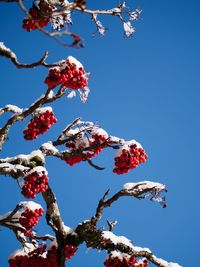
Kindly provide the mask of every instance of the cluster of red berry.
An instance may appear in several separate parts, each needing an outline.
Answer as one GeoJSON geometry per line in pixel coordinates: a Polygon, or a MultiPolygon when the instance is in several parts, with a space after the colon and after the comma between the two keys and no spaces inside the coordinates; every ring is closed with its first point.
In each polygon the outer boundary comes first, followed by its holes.
{"type": "MultiPolygon", "coordinates": [[[[46,246],[44,245],[41,247],[37,248],[29,253],[24,255],[17,255],[13,258],[9,259],[9,261],[10,267],[59,267],[57,259],[57,250],[55,246],[50,249],[47,253],[45,252],[46,246]]],[[[76,247],[69,245],[67,245],[65,249],[66,258],[64,259],[66,260],[70,259],[75,253],[77,249],[76,247]]]]}
{"type": "Polygon", "coordinates": [[[137,144],[132,144],[130,145],[126,145],[120,149],[115,158],[115,166],[113,170],[114,173],[118,174],[122,174],[126,173],[130,170],[135,168],[139,165],[138,164],[142,163],[146,161],[148,157],[143,148],[142,147],[138,147],[137,144]]]}
{"type": "Polygon", "coordinates": [[[29,265],[29,257],[26,255],[19,255],[15,256],[15,258],[9,259],[9,266],[12,267],[28,267],[29,265]]]}
{"type": "MultiPolygon", "coordinates": [[[[52,246],[51,249],[48,250],[47,257],[48,257],[50,262],[51,262],[52,266],[57,267],[58,267],[57,256],[57,248],[56,246],[52,246]]],[[[77,247],[75,247],[71,245],[66,245],[65,250],[65,260],[69,260],[70,258],[74,256],[77,250],[77,247]]]]}
{"type": "Polygon", "coordinates": [[[29,11],[30,17],[24,19],[22,27],[29,32],[33,30],[39,29],[44,27],[49,23],[53,9],[51,6],[47,5],[44,1],[40,1],[38,7],[34,5],[31,7],[29,11]]]}
{"type": "Polygon", "coordinates": [[[24,178],[24,185],[23,185],[21,193],[27,198],[35,198],[37,193],[45,192],[48,188],[48,177],[46,171],[42,170],[41,172],[40,169],[38,169],[42,167],[35,167],[32,171],[26,174],[24,178]]]}
{"type": "Polygon", "coordinates": [[[38,114],[40,115],[37,115],[32,119],[30,121],[26,128],[25,128],[23,132],[24,134],[24,138],[27,140],[32,140],[37,138],[39,136],[37,135],[43,134],[48,131],[48,130],[51,126],[53,124],[57,122],[57,118],[56,118],[51,110],[47,110],[45,111],[38,114]]]}
{"type": "Polygon", "coordinates": [[[130,256],[126,257],[125,256],[118,258],[119,257],[115,257],[109,256],[104,263],[105,266],[108,267],[147,267],[148,265],[148,261],[145,259],[139,260],[139,261],[134,257],[133,256],[129,257],[130,256]]]}
{"type": "Polygon", "coordinates": [[[46,247],[46,246],[44,243],[43,245],[39,247],[34,249],[28,253],[26,253],[23,251],[20,253],[9,259],[9,263],[10,267],[41,267],[39,266],[46,267],[52,267],[54,266],[49,264],[49,260],[41,254],[45,253],[46,247]]]}
{"type": "Polygon", "coordinates": [[[96,133],[96,134],[91,135],[91,137],[83,137],[81,141],[80,137],[78,140],[78,144],[76,140],[68,142],[66,145],[69,149],[70,155],[71,156],[63,158],[64,161],[71,166],[85,160],[90,159],[100,153],[107,145],[108,141],[108,137],[104,135],[101,135],[96,133]]]}
{"type": "Polygon", "coordinates": [[[77,62],[73,57],[69,57],[66,61],[62,62],[62,64],[58,67],[56,67],[50,68],[48,75],[45,80],[45,82],[48,86],[49,90],[50,89],[57,86],[57,85],[61,84],[68,88],[76,90],[79,89],[86,87],[88,83],[87,80],[86,73],[83,67],[79,62],[78,66],[79,65],[78,67],[76,63],[77,62]]]}
{"type": "Polygon", "coordinates": [[[32,229],[34,226],[38,224],[39,217],[43,215],[44,210],[41,208],[33,210],[29,208],[26,208],[24,212],[21,215],[19,219],[19,223],[28,230],[32,229]]]}

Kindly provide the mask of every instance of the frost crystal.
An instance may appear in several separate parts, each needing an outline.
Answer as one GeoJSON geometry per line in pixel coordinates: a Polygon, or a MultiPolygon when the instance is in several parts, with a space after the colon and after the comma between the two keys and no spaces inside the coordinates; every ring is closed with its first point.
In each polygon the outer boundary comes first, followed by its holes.
{"type": "Polygon", "coordinates": [[[99,20],[97,21],[96,22],[96,26],[97,24],[98,31],[101,35],[105,35],[106,29],[105,28],[99,20]]]}
{"type": "Polygon", "coordinates": [[[126,37],[128,37],[132,36],[135,31],[135,28],[131,25],[130,21],[126,22],[123,22],[124,32],[126,37]]]}
{"type": "Polygon", "coordinates": [[[80,98],[83,103],[86,103],[88,99],[88,96],[90,92],[90,89],[88,87],[84,87],[84,88],[78,90],[80,95],[80,98]]]}

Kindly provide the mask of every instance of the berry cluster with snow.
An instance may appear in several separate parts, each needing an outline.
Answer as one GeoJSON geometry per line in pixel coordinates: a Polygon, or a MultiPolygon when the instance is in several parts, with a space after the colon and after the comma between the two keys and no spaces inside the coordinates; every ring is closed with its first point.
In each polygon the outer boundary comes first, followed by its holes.
{"type": "Polygon", "coordinates": [[[30,171],[24,176],[24,185],[23,185],[21,193],[27,198],[35,198],[37,193],[45,192],[48,188],[48,176],[47,170],[43,167],[39,166],[34,168],[30,171]]]}
{"type": "Polygon", "coordinates": [[[28,230],[32,229],[34,226],[38,224],[39,217],[43,215],[44,210],[42,208],[31,210],[33,209],[27,208],[26,208],[24,212],[23,211],[19,219],[19,222],[22,226],[28,230]]]}
{"type": "Polygon", "coordinates": [[[11,254],[9,258],[9,266],[12,267],[40,267],[38,266],[47,267],[53,267],[53,265],[50,265],[49,260],[46,256],[46,245],[44,244],[39,247],[36,247],[36,249],[33,245],[29,244],[28,245],[27,249],[24,248],[20,250],[18,250],[11,254]]]}
{"type": "Polygon", "coordinates": [[[71,166],[85,160],[92,159],[90,158],[94,157],[100,153],[104,148],[106,148],[109,141],[109,137],[107,133],[102,129],[97,127],[93,127],[91,131],[89,137],[88,135],[84,133],[79,137],[73,140],[66,143],[66,145],[68,148],[67,153],[69,153],[69,156],[63,158],[64,161],[71,166]]]}
{"type": "MultiPolygon", "coordinates": [[[[58,266],[57,257],[57,247],[58,246],[55,245],[51,246],[48,250],[47,256],[49,259],[49,261],[53,264],[51,265],[57,267],[58,266]]],[[[70,245],[66,245],[65,248],[65,259],[66,261],[70,259],[70,258],[74,256],[77,250],[77,247],[70,245]]]]}
{"type": "Polygon", "coordinates": [[[136,168],[139,164],[144,162],[146,161],[148,157],[145,151],[139,143],[134,140],[130,141],[125,143],[117,152],[115,156],[115,166],[113,170],[114,173],[118,174],[122,174],[126,173],[130,170],[136,168]]]}
{"type": "Polygon", "coordinates": [[[104,263],[104,266],[107,267],[146,267],[148,266],[148,262],[145,258],[143,259],[139,259],[139,260],[134,257],[124,253],[121,253],[117,251],[112,251],[114,252],[111,252],[104,263]]]}
{"type": "Polygon", "coordinates": [[[57,6],[58,3],[51,1],[51,4],[43,0],[35,0],[31,8],[28,10],[29,14],[27,18],[23,19],[23,23],[22,28],[29,32],[33,30],[41,29],[49,24],[49,21],[51,24],[53,29],[56,30],[61,30],[64,26],[66,24],[70,24],[72,23],[71,14],[70,10],[66,8],[66,10],[62,12],[63,13],[59,15],[55,15],[54,12],[60,9],[63,9],[63,7],[67,7],[70,3],[66,0],[60,2],[60,6],[57,6]]]}
{"type": "Polygon", "coordinates": [[[75,90],[83,88],[87,86],[88,82],[88,76],[81,63],[71,56],[70,55],[67,59],[60,62],[58,62],[58,66],[50,68],[49,71],[48,75],[45,80],[45,82],[48,86],[49,90],[50,89],[57,86],[58,85],[62,85],[68,88],[75,90]]]}
{"type": "Polygon", "coordinates": [[[39,1],[38,5],[33,4],[33,5],[29,10],[29,17],[24,19],[23,18],[23,23],[22,27],[29,32],[33,30],[40,29],[48,25],[48,24],[50,20],[53,9],[53,7],[49,5],[45,2],[43,1],[39,1]]]}
{"type": "Polygon", "coordinates": [[[49,107],[45,108],[42,108],[37,111],[35,116],[31,119],[29,123],[26,127],[23,132],[24,134],[24,138],[27,140],[31,140],[35,139],[41,134],[43,134],[48,131],[48,130],[51,126],[57,122],[57,118],[54,115],[51,108],[49,107]]]}
{"type": "MultiPolygon", "coordinates": [[[[47,251],[46,249],[46,245],[44,243],[42,246],[38,247],[37,248],[33,247],[27,251],[24,249],[18,250],[10,255],[9,259],[9,263],[10,267],[59,267],[58,261],[57,258],[57,247],[56,245],[50,246],[47,251]]],[[[75,255],[77,249],[78,248],[71,245],[66,245],[65,250],[65,260],[68,260],[75,255]]]]}

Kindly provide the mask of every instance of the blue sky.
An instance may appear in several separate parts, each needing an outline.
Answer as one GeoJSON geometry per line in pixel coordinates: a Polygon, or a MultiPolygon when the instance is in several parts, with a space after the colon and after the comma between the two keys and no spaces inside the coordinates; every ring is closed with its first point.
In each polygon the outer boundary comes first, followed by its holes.
{"type": "MultiPolygon", "coordinates": [[[[200,77],[199,73],[200,51],[200,21],[199,17],[200,5],[199,1],[174,0],[162,1],[135,0],[126,2],[131,8],[142,7],[141,20],[135,23],[137,31],[132,39],[124,39],[121,25],[115,17],[99,17],[108,30],[106,37],[92,36],[95,26],[86,15],[75,15],[72,30],[84,38],[86,46],[84,49],[66,49],[38,32],[27,33],[20,27],[24,15],[16,4],[1,3],[1,40],[17,54],[19,60],[23,62],[32,62],[40,58],[44,51],[49,50],[48,63],[66,58],[69,54],[79,59],[91,74],[89,84],[91,91],[88,103],[82,104],[78,98],[69,101],[65,97],[52,105],[59,121],[47,134],[31,142],[23,141],[23,130],[28,120],[15,125],[9,135],[9,140],[5,145],[1,157],[11,156],[32,151],[48,140],[54,139],[65,126],[75,118],[81,116],[83,120],[97,121],[108,133],[128,140],[135,139],[141,143],[149,155],[148,161],[126,175],[119,176],[112,173],[114,151],[105,151],[95,159],[95,163],[107,167],[104,171],[96,171],[84,162],[71,167],[55,158],[47,159],[47,168],[49,172],[50,184],[55,191],[65,224],[72,227],[93,215],[98,201],[108,188],[114,193],[122,187],[124,183],[145,180],[157,181],[166,184],[168,189],[167,198],[168,206],[165,210],[158,204],[146,200],[122,199],[105,211],[101,224],[106,226],[106,219],[119,221],[114,231],[118,235],[123,235],[132,240],[135,245],[148,247],[158,256],[167,260],[177,262],[185,267],[198,266],[199,228],[199,162],[200,134],[199,119],[200,77]]],[[[41,67],[27,70],[18,69],[4,57],[0,59],[1,82],[1,106],[8,104],[15,104],[21,107],[26,107],[42,94],[46,88],[43,82],[48,70],[41,67]]],[[[0,215],[12,209],[18,202],[24,199],[15,181],[8,177],[2,176],[0,190],[1,201],[0,215]]],[[[98,267],[102,266],[107,253],[89,250],[82,246],[75,257],[70,261],[67,266],[89,266],[98,267]]],[[[7,266],[7,256],[20,246],[11,232],[1,227],[0,236],[0,266],[7,266]]],[[[93,8],[110,8],[117,5],[118,1],[90,1],[87,6],[93,8]]],[[[39,234],[43,234],[49,231],[42,219],[37,228],[39,234]]],[[[1,117],[0,128],[8,117],[6,115],[1,117]]],[[[36,200],[44,205],[39,195],[36,200]]]]}

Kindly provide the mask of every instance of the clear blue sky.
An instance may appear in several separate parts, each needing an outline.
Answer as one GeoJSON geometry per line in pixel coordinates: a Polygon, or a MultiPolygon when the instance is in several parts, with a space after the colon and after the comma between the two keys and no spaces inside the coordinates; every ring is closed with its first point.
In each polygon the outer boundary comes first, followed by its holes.
{"type": "MultiPolygon", "coordinates": [[[[72,30],[84,37],[86,46],[84,49],[66,49],[38,32],[27,33],[20,27],[24,15],[16,4],[0,3],[1,40],[16,53],[20,61],[28,63],[39,59],[45,50],[49,51],[48,63],[65,58],[70,55],[76,56],[91,73],[90,83],[91,92],[88,104],[82,104],[78,98],[69,101],[65,98],[52,105],[59,122],[44,136],[35,141],[29,142],[24,141],[22,132],[28,120],[14,126],[9,135],[9,140],[5,145],[1,157],[12,156],[23,153],[28,153],[37,148],[44,142],[55,138],[64,126],[80,115],[84,120],[98,121],[108,133],[128,140],[133,138],[142,143],[149,156],[148,162],[127,174],[119,176],[112,173],[114,151],[106,151],[94,160],[107,168],[103,171],[96,171],[85,163],[70,167],[55,158],[47,159],[50,182],[56,194],[65,224],[72,227],[93,215],[99,199],[109,187],[113,193],[122,187],[124,183],[145,180],[149,180],[165,183],[168,189],[167,198],[168,206],[165,210],[158,204],[147,200],[123,199],[106,210],[101,225],[106,225],[106,219],[119,221],[114,232],[119,235],[124,235],[133,241],[135,245],[148,247],[158,256],[167,260],[177,262],[186,267],[199,267],[199,261],[199,195],[200,180],[199,170],[200,128],[199,124],[200,106],[200,77],[199,73],[200,57],[200,2],[196,0],[170,0],[166,1],[154,0],[135,0],[126,2],[132,8],[141,7],[143,10],[140,21],[135,24],[137,30],[134,37],[128,40],[124,38],[121,25],[116,18],[102,17],[102,22],[109,29],[105,37],[92,37],[95,27],[86,15],[75,16],[72,30]]],[[[40,68],[26,70],[18,69],[7,59],[0,58],[1,91],[1,105],[14,104],[25,108],[44,92],[45,86],[43,81],[48,69],[40,68]]],[[[0,183],[0,215],[12,209],[18,202],[24,199],[15,181],[8,177],[2,177],[0,183]]],[[[106,253],[88,250],[83,246],[67,266],[89,266],[98,267],[103,266],[106,253]]],[[[11,232],[2,228],[0,232],[0,267],[7,267],[7,256],[21,245],[11,232]]],[[[90,1],[87,6],[93,8],[110,8],[117,5],[118,1],[90,1]]],[[[37,229],[40,235],[49,231],[42,219],[37,229]]],[[[2,117],[0,127],[5,121],[6,116],[2,117]]],[[[44,204],[40,196],[35,200],[44,204]]]]}

